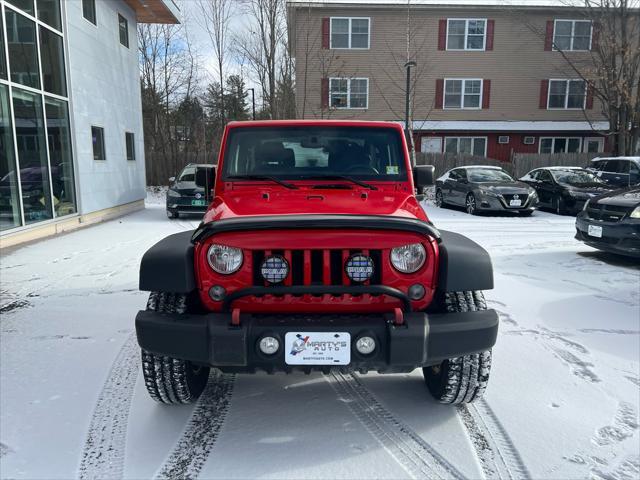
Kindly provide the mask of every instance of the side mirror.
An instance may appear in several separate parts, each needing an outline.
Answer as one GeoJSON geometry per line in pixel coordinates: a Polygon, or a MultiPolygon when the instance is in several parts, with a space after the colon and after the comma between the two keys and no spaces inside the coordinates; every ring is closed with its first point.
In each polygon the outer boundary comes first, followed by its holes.
{"type": "Polygon", "coordinates": [[[198,168],[196,171],[195,178],[195,182],[196,186],[201,187],[207,189],[208,185],[210,185],[210,179],[208,178],[208,174],[209,174],[208,170],[204,168],[198,168]]]}
{"type": "Polygon", "coordinates": [[[171,183],[175,182],[176,178],[177,177],[173,176],[168,178],[170,184],[171,183]]]}
{"type": "Polygon", "coordinates": [[[434,184],[435,171],[434,166],[430,165],[419,165],[413,167],[413,175],[415,187],[420,194],[423,188],[431,186],[434,184]]]}

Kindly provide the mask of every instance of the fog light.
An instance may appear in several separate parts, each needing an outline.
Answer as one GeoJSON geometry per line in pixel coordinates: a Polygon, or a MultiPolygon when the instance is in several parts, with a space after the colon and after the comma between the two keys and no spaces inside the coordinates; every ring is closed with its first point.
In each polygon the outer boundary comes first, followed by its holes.
{"type": "Polygon", "coordinates": [[[277,338],[269,336],[265,336],[260,340],[259,344],[259,348],[261,352],[267,355],[272,355],[276,353],[279,349],[279,342],[277,338]]]}
{"type": "Polygon", "coordinates": [[[210,298],[214,301],[221,301],[225,298],[226,294],[226,291],[224,287],[217,285],[210,288],[209,293],[210,298]]]}
{"type": "Polygon", "coordinates": [[[356,342],[356,349],[360,354],[365,355],[371,354],[376,348],[376,344],[374,338],[367,336],[361,336],[356,342]]]}
{"type": "Polygon", "coordinates": [[[420,284],[415,284],[411,286],[410,285],[408,292],[409,297],[413,300],[419,300],[423,298],[425,294],[425,288],[420,284]]]}

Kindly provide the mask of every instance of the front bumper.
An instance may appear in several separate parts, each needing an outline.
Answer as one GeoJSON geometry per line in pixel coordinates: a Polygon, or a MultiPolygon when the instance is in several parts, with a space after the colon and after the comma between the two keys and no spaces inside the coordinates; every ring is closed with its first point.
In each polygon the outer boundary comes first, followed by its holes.
{"type": "Polygon", "coordinates": [[[175,213],[204,213],[208,210],[209,203],[206,198],[202,197],[198,199],[192,196],[171,197],[167,195],[166,202],[166,209],[175,213]],[[205,205],[193,205],[192,201],[203,201],[205,205]]]}
{"type": "Polygon", "coordinates": [[[529,195],[525,203],[519,207],[508,206],[503,196],[497,197],[481,194],[477,198],[477,209],[483,211],[503,211],[519,213],[520,212],[531,212],[535,210],[538,204],[538,199],[529,195]]]}
{"type": "Polygon", "coordinates": [[[632,219],[625,218],[617,222],[607,222],[590,219],[585,212],[580,212],[576,219],[576,233],[575,238],[594,248],[614,253],[640,258],[640,221],[632,219]],[[588,235],[588,231],[589,225],[602,227],[602,237],[600,238],[588,235]]]}
{"type": "Polygon", "coordinates": [[[498,328],[498,314],[493,310],[459,312],[439,314],[405,313],[403,325],[394,325],[393,315],[376,314],[360,315],[257,315],[241,314],[238,327],[231,324],[232,314],[227,313],[189,314],[174,314],[140,310],[136,317],[136,332],[140,347],[153,353],[188,360],[194,363],[213,366],[227,372],[286,371],[300,370],[304,371],[338,369],[350,371],[390,373],[409,372],[418,367],[436,365],[445,359],[487,350],[495,344],[498,328]],[[348,332],[351,336],[351,364],[342,366],[292,366],[285,363],[284,338],[288,331],[315,332],[348,332]],[[280,339],[280,350],[273,355],[267,357],[258,350],[259,339],[268,334],[280,339]],[[376,339],[377,349],[366,357],[358,353],[354,347],[356,339],[365,334],[376,339]]]}

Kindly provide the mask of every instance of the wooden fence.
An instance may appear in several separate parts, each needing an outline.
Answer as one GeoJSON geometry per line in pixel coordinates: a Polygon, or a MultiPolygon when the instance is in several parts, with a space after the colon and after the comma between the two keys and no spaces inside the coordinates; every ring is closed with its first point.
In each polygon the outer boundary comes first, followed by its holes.
{"type": "Polygon", "coordinates": [[[528,172],[536,168],[551,166],[587,166],[592,158],[599,156],[606,156],[606,154],[584,153],[554,154],[514,154],[511,162],[505,162],[490,158],[463,154],[429,153],[416,153],[416,165],[434,165],[436,177],[440,176],[450,169],[460,166],[477,165],[486,165],[499,166],[516,178],[520,178],[528,172]]]}

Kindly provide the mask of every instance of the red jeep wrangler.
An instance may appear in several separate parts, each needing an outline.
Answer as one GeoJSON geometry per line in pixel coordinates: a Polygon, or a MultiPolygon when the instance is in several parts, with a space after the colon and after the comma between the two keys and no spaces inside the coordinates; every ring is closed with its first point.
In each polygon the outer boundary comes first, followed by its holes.
{"type": "Polygon", "coordinates": [[[414,196],[414,182],[420,188],[433,183],[433,166],[411,167],[404,132],[398,124],[377,122],[317,121],[264,121],[228,124],[223,137],[211,205],[198,229],[168,236],[146,252],[141,261],[140,289],[151,292],[146,310],[137,313],[136,327],[146,386],[151,397],[162,403],[190,403],[202,393],[212,367],[225,372],[328,371],[397,373],[422,368],[429,391],[440,402],[453,404],[473,401],[482,395],[489,377],[491,349],[497,337],[498,317],[494,310],[488,310],[481,290],[493,289],[493,269],[487,251],[464,236],[434,228],[414,196]]]}

